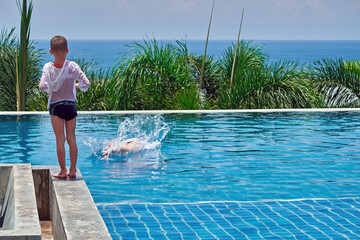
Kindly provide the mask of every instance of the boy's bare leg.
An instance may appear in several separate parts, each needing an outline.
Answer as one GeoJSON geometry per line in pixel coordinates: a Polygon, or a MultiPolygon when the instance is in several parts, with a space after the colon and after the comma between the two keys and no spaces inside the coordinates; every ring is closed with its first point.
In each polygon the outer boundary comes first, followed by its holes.
{"type": "Polygon", "coordinates": [[[124,143],[120,148],[121,153],[123,153],[123,154],[128,152],[130,149],[127,143],[124,143]]]}
{"type": "Polygon", "coordinates": [[[69,175],[70,177],[75,178],[76,176],[76,167],[78,151],[77,146],[75,133],[76,123],[76,117],[71,120],[67,121],[65,121],[66,131],[66,137],[69,147],[70,157],[71,167],[70,165],[69,175]]]}
{"type": "Polygon", "coordinates": [[[132,151],[136,149],[136,145],[137,146],[141,144],[135,141],[132,142],[128,143],[128,145],[127,145],[129,149],[129,151],[132,151]]]}
{"type": "Polygon", "coordinates": [[[64,124],[64,120],[56,116],[52,115],[51,119],[53,130],[55,134],[56,140],[56,144],[58,161],[61,169],[59,173],[57,174],[53,174],[53,177],[62,178],[67,178],[67,172],[65,160],[65,148],[64,144],[65,144],[64,124]]]}

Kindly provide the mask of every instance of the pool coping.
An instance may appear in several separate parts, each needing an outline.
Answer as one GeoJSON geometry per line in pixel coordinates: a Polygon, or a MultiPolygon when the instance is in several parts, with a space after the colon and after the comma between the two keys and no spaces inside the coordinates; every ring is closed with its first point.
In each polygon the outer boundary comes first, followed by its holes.
{"type": "Polygon", "coordinates": [[[44,216],[47,210],[52,224],[52,230],[54,239],[80,240],[97,239],[111,239],[110,234],[94,202],[90,192],[79,169],[77,169],[76,178],[58,179],[51,176],[61,171],[59,166],[32,165],[32,169],[34,177],[34,183],[37,193],[37,201],[39,212],[39,217],[44,216]]]}
{"type": "Polygon", "coordinates": [[[30,164],[0,164],[3,167],[12,167],[12,172],[9,181],[10,186],[12,189],[11,199],[9,199],[9,208],[13,209],[8,213],[12,215],[10,228],[0,231],[0,239],[7,239],[20,240],[24,239],[29,240],[41,240],[41,229],[38,217],[38,213],[36,205],[36,199],[32,173],[30,164]]]}
{"type": "MultiPolygon", "coordinates": [[[[215,110],[133,110],[111,111],[78,111],[79,114],[111,114],[115,115],[138,114],[172,114],[176,113],[185,114],[197,114],[220,113],[271,113],[294,112],[355,112],[360,111],[360,108],[305,108],[297,109],[294,108],[290,109],[237,109],[215,110]]],[[[48,111],[0,111],[0,115],[45,115],[49,114],[48,111]]]]}

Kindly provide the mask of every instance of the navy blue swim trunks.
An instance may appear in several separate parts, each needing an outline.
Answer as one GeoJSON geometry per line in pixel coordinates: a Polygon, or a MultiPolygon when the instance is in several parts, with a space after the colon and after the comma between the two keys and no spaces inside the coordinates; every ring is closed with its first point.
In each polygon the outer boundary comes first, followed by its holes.
{"type": "Polygon", "coordinates": [[[74,101],[60,101],[49,105],[51,106],[50,107],[49,111],[50,113],[50,115],[54,115],[59,117],[64,120],[67,121],[71,120],[77,116],[77,114],[76,105],[74,101]]]}

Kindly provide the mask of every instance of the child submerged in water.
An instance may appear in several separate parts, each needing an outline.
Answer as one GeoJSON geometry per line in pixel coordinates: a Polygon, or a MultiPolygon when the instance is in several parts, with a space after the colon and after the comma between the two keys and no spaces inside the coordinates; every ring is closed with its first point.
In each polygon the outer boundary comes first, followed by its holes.
{"type": "Polygon", "coordinates": [[[124,154],[130,152],[135,152],[143,150],[146,143],[136,138],[131,138],[133,139],[127,139],[126,141],[120,142],[115,141],[109,143],[109,148],[105,151],[104,152],[102,156],[105,156],[111,153],[119,153],[124,154]]]}
{"type": "Polygon", "coordinates": [[[62,36],[56,36],[51,39],[50,43],[51,47],[49,51],[54,57],[54,62],[46,63],[43,68],[42,75],[39,86],[40,90],[45,91],[49,94],[48,103],[48,107],[51,117],[52,126],[56,139],[56,145],[58,161],[61,169],[59,173],[52,176],[59,178],[76,177],[76,170],[77,156],[78,152],[75,133],[77,112],[75,104],[76,96],[76,88],[85,91],[89,88],[90,82],[86,76],[75,62],[69,61],[66,59],[68,52],[67,40],[62,36]],[[65,139],[69,145],[70,159],[71,165],[68,174],[67,171],[65,157],[65,139]],[[64,125],[66,130],[66,136],[65,138],[64,125]]]}

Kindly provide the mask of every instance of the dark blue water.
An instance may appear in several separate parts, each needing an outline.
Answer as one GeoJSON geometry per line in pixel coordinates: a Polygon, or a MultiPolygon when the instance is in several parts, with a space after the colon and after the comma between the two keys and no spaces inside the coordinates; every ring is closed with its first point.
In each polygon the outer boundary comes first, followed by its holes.
{"type": "MultiPolygon", "coordinates": [[[[263,47],[264,52],[268,54],[271,62],[281,60],[298,60],[302,65],[312,61],[320,59],[324,57],[330,58],[341,57],[344,59],[360,59],[360,40],[276,40],[259,40],[255,42],[263,47]]],[[[98,62],[100,66],[107,68],[113,67],[117,59],[131,50],[130,46],[135,40],[69,40],[69,58],[84,58],[87,60],[94,60],[98,62]]],[[[207,54],[212,55],[216,58],[220,58],[226,48],[232,45],[235,42],[228,40],[213,40],[209,41],[207,54]]],[[[205,41],[199,40],[187,40],[187,46],[189,51],[200,55],[204,54],[205,41]]],[[[49,40],[37,40],[37,47],[46,50],[44,57],[44,62],[52,61],[52,56],[48,53],[49,45],[49,40]]],[[[142,42],[140,39],[138,42],[142,42]]]]}

